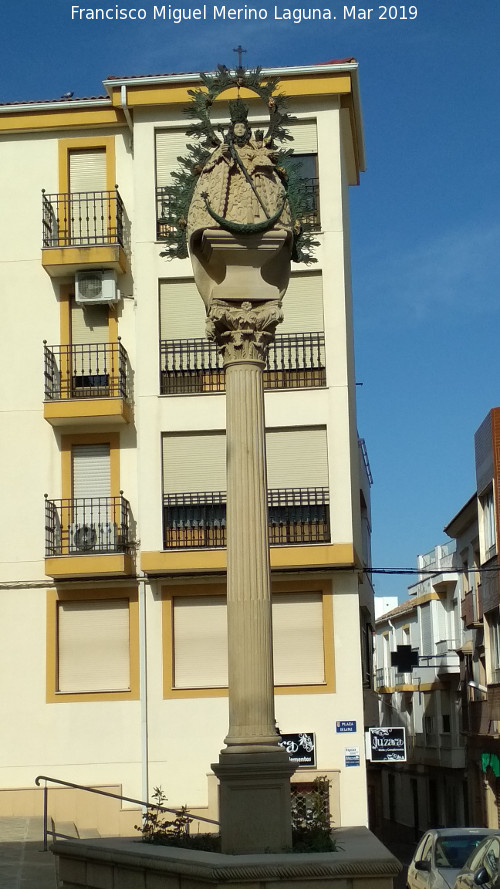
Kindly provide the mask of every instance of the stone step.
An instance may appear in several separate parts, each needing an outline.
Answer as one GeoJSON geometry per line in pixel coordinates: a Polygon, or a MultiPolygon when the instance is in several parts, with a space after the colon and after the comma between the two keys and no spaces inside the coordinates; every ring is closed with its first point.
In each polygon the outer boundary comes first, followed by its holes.
{"type": "Polygon", "coordinates": [[[67,821],[52,821],[52,830],[58,835],[58,839],[62,838],[66,838],[70,839],[79,838],[79,833],[76,826],[73,822],[67,821]]]}
{"type": "Polygon", "coordinates": [[[84,827],[86,828],[80,827],[82,828],[78,828],[78,834],[80,839],[87,839],[98,838],[101,836],[99,832],[96,828],[90,827],[84,827]]]}

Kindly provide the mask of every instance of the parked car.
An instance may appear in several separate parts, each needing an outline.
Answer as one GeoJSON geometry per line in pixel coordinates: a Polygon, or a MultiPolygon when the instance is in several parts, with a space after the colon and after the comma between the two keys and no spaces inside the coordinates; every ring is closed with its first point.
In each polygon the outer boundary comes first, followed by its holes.
{"type": "Polygon", "coordinates": [[[458,873],[453,889],[477,889],[477,887],[484,887],[484,889],[499,889],[500,885],[500,833],[496,832],[494,836],[487,836],[470,855],[462,870],[458,873]]]}
{"type": "MultiPolygon", "coordinates": [[[[408,869],[407,882],[407,889],[453,889],[458,874],[471,854],[482,840],[491,835],[499,834],[497,830],[482,828],[467,827],[461,828],[435,828],[426,832],[420,840],[408,869]]],[[[463,884],[469,887],[475,884],[463,884]]]]}

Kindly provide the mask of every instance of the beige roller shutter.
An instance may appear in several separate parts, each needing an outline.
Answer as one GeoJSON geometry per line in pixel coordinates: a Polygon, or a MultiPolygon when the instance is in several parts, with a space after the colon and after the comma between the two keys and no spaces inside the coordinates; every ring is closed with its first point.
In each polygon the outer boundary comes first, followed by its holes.
{"type": "Polygon", "coordinates": [[[171,173],[180,166],[177,158],[187,156],[188,152],[186,146],[188,142],[196,141],[186,136],[185,129],[171,129],[173,130],[159,131],[156,134],[156,181],[157,187],[159,187],[171,184],[171,173]]]}
{"type": "Polygon", "coordinates": [[[110,455],[109,444],[80,445],[73,445],[72,453],[73,498],[79,498],[110,497],[110,455]]]}
{"type": "Polygon", "coordinates": [[[160,336],[162,340],[176,340],[176,339],[205,337],[205,326],[206,316],[204,304],[193,280],[165,280],[160,282],[160,336]]]}
{"type": "Polygon", "coordinates": [[[105,191],[107,187],[106,176],[106,153],[104,149],[86,150],[70,151],[69,156],[69,178],[70,192],[105,191]]]}
{"type": "Polygon", "coordinates": [[[109,337],[108,314],[108,307],[105,305],[86,305],[85,307],[77,303],[73,299],[71,307],[71,339],[73,344],[82,344],[103,343],[108,342],[109,337]]]}
{"type": "Polygon", "coordinates": [[[299,428],[271,430],[266,431],[266,440],[268,483],[268,489],[283,488],[328,487],[328,471],[326,427],[301,427],[299,428]]]}
{"type": "Polygon", "coordinates": [[[283,299],[283,307],[284,319],[277,329],[277,334],[291,333],[320,332],[324,331],[323,306],[323,290],[321,273],[312,273],[308,272],[303,274],[292,274],[287,290],[283,299]]]}
{"type": "Polygon", "coordinates": [[[226,687],[228,680],[226,610],[226,598],[222,596],[174,598],[173,610],[174,638],[174,688],[203,688],[226,687]]]}
{"type": "Polygon", "coordinates": [[[275,685],[294,685],[317,684],[325,682],[323,635],[322,597],[320,593],[306,593],[302,594],[284,594],[275,596],[272,603],[274,676],[275,685]]]}
{"type": "MultiPolygon", "coordinates": [[[[173,606],[174,688],[210,688],[227,686],[227,633],[226,600],[224,596],[201,596],[197,597],[175,598],[173,606]]],[[[323,635],[322,596],[318,593],[280,594],[273,598],[273,648],[275,685],[297,685],[320,684],[325,682],[323,635]]]]}
{"type": "Polygon", "coordinates": [[[291,147],[296,154],[317,154],[318,149],[317,144],[317,127],[316,120],[311,120],[307,121],[299,121],[290,123],[287,127],[293,137],[293,142],[289,142],[283,143],[286,148],[291,147]]]}
{"type": "Polygon", "coordinates": [[[225,433],[183,434],[166,434],[163,439],[163,489],[165,494],[176,493],[226,491],[226,472],[225,433]]]}
{"type": "Polygon", "coordinates": [[[130,687],[129,644],[129,604],[126,598],[83,602],[59,602],[58,607],[58,691],[69,693],[102,691],[127,691],[130,687]]]}

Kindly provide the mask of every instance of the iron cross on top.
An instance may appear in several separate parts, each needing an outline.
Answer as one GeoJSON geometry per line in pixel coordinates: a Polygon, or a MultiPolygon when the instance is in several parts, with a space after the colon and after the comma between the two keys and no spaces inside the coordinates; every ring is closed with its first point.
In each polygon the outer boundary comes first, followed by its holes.
{"type": "Polygon", "coordinates": [[[234,52],[238,53],[238,68],[242,68],[242,54],[248,52],[240,46],[242,45],[240,43],[238,47],[233,49],[234,52]]]}
{"type": "Polygon", "coordinates": [[[412,651],[410,645],[397,645],[397,652],[391,652],[391,666],[395,666],[400,673],[411,673],[414,667],[418,666],[419,661],[418,652],[416,651],[412,651]]]}

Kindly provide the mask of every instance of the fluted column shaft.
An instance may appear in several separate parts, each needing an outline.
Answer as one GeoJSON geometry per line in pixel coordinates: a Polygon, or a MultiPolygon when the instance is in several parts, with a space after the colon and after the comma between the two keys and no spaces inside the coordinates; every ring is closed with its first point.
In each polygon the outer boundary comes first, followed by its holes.
{"type": "Polygon", "coordinates": [[[231,748],[277,747],[278,739],[275,728],[272,647],[272,624],[268,535],[263,378],[264,363],[260,361],[242,360],[226,363],[227,487],[227,582],[229,681],[229,730],[225,741],[231,753],[231,748]]]}

